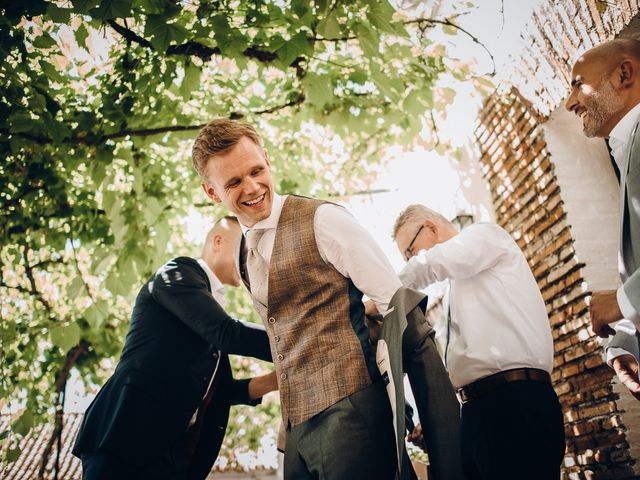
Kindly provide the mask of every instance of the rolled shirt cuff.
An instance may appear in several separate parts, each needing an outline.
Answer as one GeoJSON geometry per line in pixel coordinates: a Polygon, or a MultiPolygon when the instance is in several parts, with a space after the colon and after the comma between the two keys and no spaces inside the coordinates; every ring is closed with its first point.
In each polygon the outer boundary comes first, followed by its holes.
{"type": "Polygon", "coordinates": [[[623,315],[623,317],[633,322],[637,329],[640,331],[640,313],[636,311],[634,307],[629,300],[624,290],[624,285],[619,287],[616,293],[616,296],[619,307],[623,315]]]}
{"type": "Polygon", "coordinates": [[[633,355],[632,353],[622,348],[618,347],[611,347],[606,349],[606,362],[609,367],[612,367],[612,363],[614,359],[620,356],[625,355],[633,355]]]}

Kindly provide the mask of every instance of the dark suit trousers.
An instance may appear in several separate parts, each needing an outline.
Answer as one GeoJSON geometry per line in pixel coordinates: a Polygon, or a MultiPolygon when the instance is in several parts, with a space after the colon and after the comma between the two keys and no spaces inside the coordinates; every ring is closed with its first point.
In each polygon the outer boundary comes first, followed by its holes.
{"type": "Polygon", "coordinates": [[[142,480],[184,480],[186,472],[186,464],[182,445],[176,445],[175,449],[153,459],[148,465],[142,466],[132,464],[107,451],[100,451],[88,454],[82,454],[81,459],[83,471],[83,480],[142,480]]]}
{"type": "Polygon", "coordinates": [[[385,389],[381,381],[376,383],[343,399],[301,424],[291,427],[288,431],[284,459],[284,480],[394,480],[396,468],[396,453],[391,409],[385,389]]]}
{"type": "Polygon", "coordinates": [[[482,397],[464,404],[462,408],[462,453],[465,472],[470,480],[558,480],[560,476],[560,466],[565,452],[565,441],[562,411],[556,395],[551,385],[542,382],[530,381],[519,381],[505,384],[482,397]]]}

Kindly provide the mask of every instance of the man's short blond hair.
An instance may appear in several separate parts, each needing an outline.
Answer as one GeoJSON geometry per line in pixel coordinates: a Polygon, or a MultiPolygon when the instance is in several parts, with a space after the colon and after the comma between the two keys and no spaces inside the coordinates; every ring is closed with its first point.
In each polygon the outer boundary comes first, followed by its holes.
{"type": "Polygon", "coordinates": [[[247,137],[257,145],[261,146],[261,140],[255,128],[251,125],[224,118],[220,118],[212,121],[202,128],[196,138],[192,148],[192,159],[193,165],[197,173],[203,180],[207,181],[207,167],[210,156],[218,154],[224,154],[235,146],[243,137],[247,137]]]}
{"type": "Polygon", "coordinates": [[[443,224],[451,224],[445,217],[423,205],[419,204],[414,204],[409,206],[404,210],[400,214],[396,220],[393,229],[392,238],[395,240],[400,229],[407,225],[417,225],[422,223],[426,220],[430,220],[436,223],[443,224]]]}

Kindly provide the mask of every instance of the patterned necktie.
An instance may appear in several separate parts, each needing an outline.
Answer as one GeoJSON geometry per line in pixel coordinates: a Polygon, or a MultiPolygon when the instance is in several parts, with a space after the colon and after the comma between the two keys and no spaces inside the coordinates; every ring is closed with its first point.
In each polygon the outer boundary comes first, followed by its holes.
{"type": "MultiPolygon", "coordinates": [[[[266,307],[268,299],[268,264],[258,250],[257,246],[264,233],[263,229],[247,230],[246,237],[248,251],[247,256],[247,272],[249,279],[251,294],[254,300],[254,304],[258,303],[265,309],[264,313],[266,314],[266,307]]],[[[258,309],[261,316],[264,312],[258,309]]]]}

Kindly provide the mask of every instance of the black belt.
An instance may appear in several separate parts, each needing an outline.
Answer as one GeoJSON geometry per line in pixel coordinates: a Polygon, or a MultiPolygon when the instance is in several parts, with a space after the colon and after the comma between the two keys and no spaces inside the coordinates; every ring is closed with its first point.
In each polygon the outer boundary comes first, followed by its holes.
{"type": "Polygon", "coordinates": [[[519,368],[510,370],[502,371],[476,381],[462,387],[457,390],[457,394],[459,399],[462,404],[477,399],[504,384],[510,382],[527,380],[551,383],[551,379],[549,373],[543,370],[528,368],[519,368]]]}

